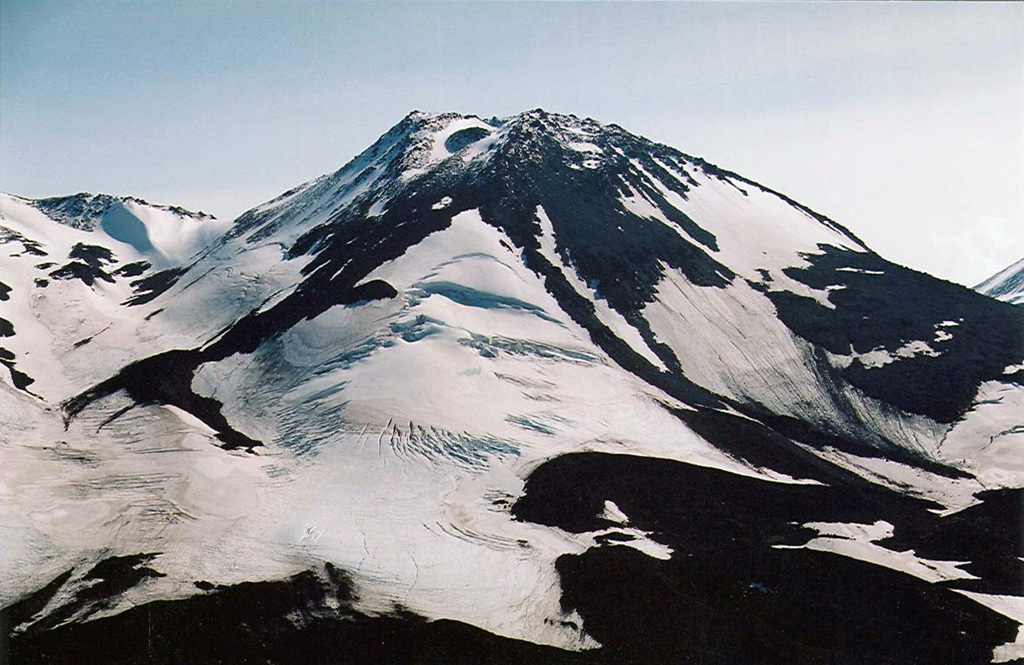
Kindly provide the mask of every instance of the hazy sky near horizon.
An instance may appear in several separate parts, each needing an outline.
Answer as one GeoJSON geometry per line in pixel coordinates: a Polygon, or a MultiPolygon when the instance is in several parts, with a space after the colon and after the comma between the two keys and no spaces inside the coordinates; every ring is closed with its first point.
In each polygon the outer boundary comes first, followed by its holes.
{"type": "Polygon", "coordinates": [[[84,191],[127,194],[231,217],[304,181],[341,166],[412,109],[505,116],[536,107],[608,121],[771,186],[844,224],[887,258],[970,286],[1024,255],[1024,3],[815,2],[421,2],[0,0],[0,191],[38,198],[84,191]]]}

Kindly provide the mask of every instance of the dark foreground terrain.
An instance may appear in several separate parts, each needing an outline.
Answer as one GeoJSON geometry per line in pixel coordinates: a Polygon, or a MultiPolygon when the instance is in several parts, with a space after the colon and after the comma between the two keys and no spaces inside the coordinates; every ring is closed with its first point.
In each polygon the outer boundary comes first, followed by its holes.
{"type": "MultiPolygon", "coordinates": [[[[577,610],[586,631],[603,645],[600,649],[574,653],[500,637],[452,620],[429,621],[409,612],[374,618],[350,610],[354,595],[346,573],[331,566],[284,580],[218,587],[197,580],[197,595],[183,600],[154,602],[110,617],[48,629],[36,626],[8,640],[5,661],[13,665],[39,663],[578,663],[678,663],[965,664],[990,662],[993,648],[1016,638],[1017,625],[954,591],[959,588],[1011,594],[1020,586],[1020,560],[1008,554],[1020,546],[1021,491],[992,492],[967,513],[941,518],[927,510],[932,505],[865,484],[854,491],[821,485],[783,485],[677,462],[641,457],[589,453],[561,456],[541,466],[529,478],[526,495],[513,507],[517,518],[577,532],[595,532],[614,525],[600,517],[605,501],[613,501],[637,527],[674,551],[665,562],[620,544],[630,536],[611,534],[581,556],[563,556],[558,562],[565,610],[577,610]],[[895,525],[895,535],[879,544],[899,552],[913,547],[921,558],[975,562],[964,568],[999,580],[977,588],[968,580],[933,584],[896,571],[827,552],[798,548],[817,533],[800,525],[810,522],[872,523],[879,518],[895,525]]],[[[92,572],[99,592],[108,593],[160,572],[147,567],[148,556],[114,558],[92,572]]],[[[4,623],[15,628],[38,611],[65,581],[67,576],[4,612],[4,623]]]]}

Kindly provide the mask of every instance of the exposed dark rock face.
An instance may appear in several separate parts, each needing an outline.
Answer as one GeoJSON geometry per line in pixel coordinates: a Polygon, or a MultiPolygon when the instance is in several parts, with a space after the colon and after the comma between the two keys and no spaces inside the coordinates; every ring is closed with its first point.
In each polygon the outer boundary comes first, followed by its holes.
{"type": "Polygon", "coordinates": [[[50,278],[62,280],[69,279],[79,279],[88,286],[92,286],[97,279],[112,283],[115,281],[114,277],[104,269],[104,264],[110,264],[116,260],[113,254],[108,248],[78,242],[72,249],[67,257],[73,261],[49,273],[50,278]]]}
{"type": "MultiPolygon", "coordinates": [[[[147,663],[187,665],[261,663],[298,663],[309,665],[336,663],[480,663],[600,663],[585,655],[500,637],[453,620],[430,621],[397,607],[394,616],[371,617],[352,610],[353,590],[347,575],[329,564],[324,570],[299,574],[286,580],[221,587],[197,580],[196,585],[203,593],[182,600],[152,602],[114,616],[55,628],[16,633],[9,643],[8,661],[13,665],[102,663],[109,665],[147,663]]],[[[5,611],[8,625],[17,626],[48,600],[68,578],[68,572],[33,597],[5,611]]]]}
{"type": "MultiPolygon", "coordinates": [[[[673,548],[671,560],[660,561],[615,543],[559,559],[558,567],[564,589],[563,603],[582,614],[585,629],[600,641],[615,662],[786,663],[917,663],[928,662],[989,663],[993,647],[1014,639],[1017,624],[958,595],[953,589],[975,587],[968,579],[938,586],[904,574],[828,552],[800,548],[815,532],[800,527],[806,523],[870,523],[884,519],[895,526],[895,541],[880,543],[899,551],[932,543],[927,552],[952,561],[991,550],[1003,563],[1002,593],[1010,593],[1019,582],[1019,529],[983,535],[985,521],[969,516],[940,518],[927,511],[929,505],[874,486],[784,485],[665,460],[601,454],[564,455],[538,468],[528,479],[526,494],[513,508],[519,517],[576,532],[596,531],[608,525],[599,517],[605,501],[612,501],[628,516],[631,525],[651,533],[651,539],[673,548]]],[[[1019,524],[1022,516],[1019,493],[989,496],[975,511],[1019,524]]]]}
{"type": "Polygon", "coordinates": [[[172,287],[187,271],[185,268],[170,268],[152,274],[142,279],[131,282],[131,286],[135,289],[135,294],[126,301],[125,305],[141,305],[152,301],[172,287]]]}
{"type": "Polygon", "coordinates": [[[780,319],[799,335],[835,354],[866,353],[878,348],[894,351],[915,340],[928,344],[934,350],[877,367],[854,361],[843,373],[844,378],[868,394],[910,412],[925,415],[944,423],[952,422],[968,408],[981,381],[1004,379],[1004,369],[1024,357],[1024,311],[980,295],[970,290],[888,262],[875,255],[824,248],[822,254],[809,256],[810,267],[786,271],[790,276],[816,289],[839,287],[829,292],[834,308],[827,308],[811,299],[783,291],[766,291],[776,305],[780,319]],[[949,322],[948,334],[936,337],[944,322],[949,322]]]}

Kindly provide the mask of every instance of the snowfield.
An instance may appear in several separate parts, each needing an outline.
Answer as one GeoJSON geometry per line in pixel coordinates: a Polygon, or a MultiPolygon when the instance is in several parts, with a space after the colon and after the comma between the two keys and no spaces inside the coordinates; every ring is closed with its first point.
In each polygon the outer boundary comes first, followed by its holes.
{"type": "MultiPolygon", "coordinates": [[[[6,195],[0,201],[0,325],[0,412],[0,605],[19,618],[12,630],[18,645],[101,620],[115,623],[156,601],[188,602],[259,584],[340,571],[351,593],[292,612],[288,630],[301,631],[326,617],[459,622],[505,638],[566,650],[566,659],[633,655],[646,611],[690,601],[673,622],[719,617],[721,631],[766,630],[734,641],[736,662],[786,662],[826,648],[815,635],[835,634],[835,649],[861,663],[904,657],[845,638],[846,621],[805,637],[788,628],[831,616],[800,603],[814,579],[786,583],[778,570],[811,570],[881,595],[894,588],[940,626],[892,625],[894,643],[907,636],[906,659],[940,644],[969,663],[1016,658],[1024,643],[1007,632],[1022,620],[1012,572],[1021,559],[1001,540],[1024,482],[1024,343],[1012,343],[1024,320],[1013,308],[884,262],[841,226],[758,184],[612,126],[537,110],[504,119],[414,112],[343,168],[283,194],[227,224],[200,213],[98,194],[37,201],[6,195]],[[604,599],[593,578],[626,590],[604,599]],[[763,624],[745,625],[742,612],[763,612],[763,624]],[[921,289],[895,300],[896,283],[921,289]]],[[[679,629],[652,638],[652,653],[693,658],[701,642],[679,629]]],[[[868,621],[874,606],[839,597],[827,601],[868,621]]]]}

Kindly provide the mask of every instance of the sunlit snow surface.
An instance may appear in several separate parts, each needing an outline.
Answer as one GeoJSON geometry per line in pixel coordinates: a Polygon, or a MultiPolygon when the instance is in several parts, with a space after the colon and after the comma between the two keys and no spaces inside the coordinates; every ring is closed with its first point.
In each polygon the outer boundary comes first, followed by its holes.
{"type": "MultiPolygon", "coordinates": [[[[457,216],[452,225],[367,277],[386,280],[400,291],[399,299],[337,307],[297,325],[255,352],[200,367],[193,384],[197,392],[222,401],[231,424],[269,446],[254,458],[216,448],[208,428],[165,407],[137,408],[100,426],[128,403],[114,395],[72,421],[72,431],[61,432],[59,415],[50,411],[50,429],[28,427],[9,439],[25,457],[4,469],[11,477],[5,508],[26,551],[4,559],[5,577],[21,583],[8,588],[9,600],[79,559],[157,550],[160,570],[168,575],[131,591],[131,602],[186,593],[192,579],[228,584],[300,571],[312,559],[328,559],[355,573],[363,610],[371,612],[407,607],[429,616],[456,618],[505,635],[578,649],[595,643],[563,622],[554,558],[593,546],[594,539],[512,520],[508,508],[521,493],[524,475],[540,460],[571,450],[625,451],[710,465],[749,475],[765,474],[738,463],[695,435],[658,403],[673,401],[613,364],[562,311],[497,230],[470,211],[457,216]],[[63,450],[59,441],[88,440],[88,463],[63,450]],[[65,479],[53,500],[53,477],[65,479]]],[[[641,537],[630,545],[657,557],[666,553],[641,537]]]]}
{"type": "MultiPolygon", "coordinates": [[[[147,578],[91,617],[113,614],[143,602],[194,595],[196,580],[216,585],[282,578],[328,560],[353,575],[359,611],[372,615],[410,610],[426,617],[457,619],[502,635],[575,650],[598,647],[576,614],[564,609],[556,558],[599,548],[629,548],[660,562],[677,554],[609,499],[598,516],[605,528],[577,533],[516,519],[511,510],[531,472],[558,455],[587,451],[674,460],[782,485],[815,484],[725,452],[684,424],[678,413],[695,408],[620,365],[562,305],[511,234],[446,194],[424,205],[452,222],[366,274],[360,284],[387,283],[396,296],[333,306],[259,339],[254,349],[201,362],[190,384],[195,395],[216,400],[231,428],[263,444],[250,452],[225,450],[208,424],[177,406],[134,403],[123,390],[103,396],[66,422],[59,405],[140,359],[175,349],[209,349],[247,314],[269,315],[285,306],[309,276],[316,252],[291,254],[296,243],[357,209],[367,219],[385,220],[397,196],[432,174],[479,168],[491,161],[515,123],[449,114],[413,114],[348,165],[243,214],[227,234],[198,252],[213,227],[175,226],[174,212],[127,200],[92,231],[57,224],[25,200],[4,196],[0,225],[37,242],[54,261],[62,261],[79,241],[108,248],[121,264],[148,259],[156,269],[182,268],[182,276],[149,302],[127,305],[138,289],[128,281],[57,280],[39,288],[37,264],[52,259],[28,254],[18,241],[2,243],[2,282],[11,288],[0,309],[17,333],[0,341],[35,383],[19,391],[4,377],[0,437],[0,606],[5,606],[73,568],[71,582],[41,611],[44,616],[71,600],[89,566],[108,557],[157,552],[151,564],[166,576],[147,578]]],[[[827,353],[795,333],[779,319],[769,292],[783,290],[832,310],[835,287],[811,288],[791,275],[830,248],[865,253],[858,241],[774,193],[682,160],[626,161],[645,186],[620,190],[623,211],[664,225],[689,243],[689,233],[669,217],[680,212],[714,236],[705,253],[736,274],[722,286],[700,286],[664,262],[650,301],[631,319],[582,276],[543,205],[532,207],[537,252],[618,340],[661,375],[675,371],[715,396],[863,441],[871,452],[891,445],[971,471],[973,477],[949,477],[880,456],[800,444],[806,455],[898,492],[935,501],[948,513],[973,505],[980,490],[1024,486],[1021,386],[994,380],[983,384],[971,408],[951,425],[896,409],[828,373],[858,363],[869,369],[941,354],[960,322],[936,322],[933,337],[860,353],[827,353]]],[[[818,534],[799,547],[842,555],[933,582],[972,578],[956,561],[932,561],[879,544],[893,526],[880,520],[873,524],[807,523],[818,534]]],[[[561,119],[560,135],[573,169],[592,171],[623,152],[599,145],[595,122],[561,119]]],[[[969,595],[1008,616],[1020,617],[1016,601],[969,595]]],[[[719,412],[742,416],[723,402],[719,412]]]]}
{"type": "Polygon", "coordinates": [[[230,301],[234,306],[201,307],[197,301],[177,308],[178,316],[162,316],[166,303],[130,306],[126,304],[137,292],[133,282],[162,270],[184,264],[210,241],[225,230],[226,224],[209,216],[193,217],[185,211],[150,205],[135,199],[109,199],[105,212],[88,227],[78,228],[54,221],[30,200],[0,193],[0,281],[11,288],[10,298],[0,302],[0,317],[13,322],[15,334],[0,341],[0,345],[14,354],[17,369],[36,379],[29,389],[53,405],[106,378],[133,360],[176,346],[192,346],[219,314],[224,325],[237,315],[253,274],[235,282],[230,301]],[[106,277],[97,277],[90,286],[78,278],[54,278],[53,272],[66,265],[83,262],[74,255],[81,246],[102,254],[96,264],[106,277]],[[116,239],[109,226],[130,223],[140,226],[138,246],[116,239]],[[19,238],[35,241],[26,246],[19,238]]]}
{"type": "MultiPolygon", "coordinates": [[[[337,308],[298,325],[257,353],[201,368],[195,380],[197,390],[223,401],[230,421],[248,434],[298,454],[288,489],[281,492],[286,514],[270,528],[271,541],[338,563],[355,572],[367,609],[383,611],[398,604],[426,614],[461,619],[501,634],[573,648],[592,643],[558,621],[560,591],[553,563],[560,554],[581,551],[594,543],[587,538],[512,520],[507,508],[522,493],[522,478],[540,459],[575,450],[625,451],[690,461],[751,475],[759,473],[729,458],[695,435],[657,403],[669,400],[610,362],[564,313],[497,230],[483,223],[473,211],[458,215],[449,229],[431,236],[401,257],[371,273],[366,279],[385,279],[399,290],[399,299],[337,308]],[[307,418],[312,409],[332,417],[307,418]]],[[[645,551],[642,538],[631,545],[645,551]]],[[[665,556],[653,543],[652,555],[665,556]]]]}

